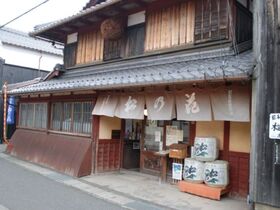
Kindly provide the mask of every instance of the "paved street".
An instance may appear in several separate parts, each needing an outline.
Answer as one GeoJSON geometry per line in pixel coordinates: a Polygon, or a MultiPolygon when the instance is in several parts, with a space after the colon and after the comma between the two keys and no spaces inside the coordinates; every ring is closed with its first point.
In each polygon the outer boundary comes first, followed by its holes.
{"type": "Polygon", "coordinates": [[[51,209],[68,210],[77,209],[81,210],[92,209],[110,209],[151,210],[176,210],[225,210],[248,210],[248,207],[244,201],[240,201],[225,197],[219,202],[184,193],[179,192],[176,187],[168,184],[159,184],[156,177],[134,172],[124,171],[117,173],[113,173],[93,175],[77,179],[31,163],[29,162],[20,160],[4,153],[5,149],[5,145],[0,145],[0,210],[38,210],[51,209]]]}
{"type": "Polygon", "coordinates": [[[91,210],[96,209],[100,210],[104,209],[113,210],[123,209],[123,208],[104,201],[78,190],[56,182],[45,177],[27,170],[4,159],[0,158],[0,210],[76,210],[91,210]]]}

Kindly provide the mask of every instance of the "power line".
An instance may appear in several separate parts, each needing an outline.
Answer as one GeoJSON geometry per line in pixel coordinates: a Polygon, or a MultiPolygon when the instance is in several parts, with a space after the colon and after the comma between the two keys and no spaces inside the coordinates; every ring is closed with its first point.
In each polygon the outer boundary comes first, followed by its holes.
{"type": "Polygon", "coordinates": [[[20,15],[4,24],[0,26],[0,29],[4,27],[14,21],[18,19],[28,13],[42,5],[49,1],[50,0],[45,0],[45,1],[39,4],[32,8],[20,15]]]}

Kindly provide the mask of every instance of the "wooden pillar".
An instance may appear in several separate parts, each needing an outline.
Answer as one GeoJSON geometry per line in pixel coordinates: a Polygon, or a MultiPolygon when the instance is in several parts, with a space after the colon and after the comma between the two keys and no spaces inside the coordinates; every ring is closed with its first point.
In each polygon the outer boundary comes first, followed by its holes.
{"type": "Polygon", "coordinates": [[[190,140],[190,144],[193,145],[194,145],[194,141],[196,136],[196,122],[190,122],[190,138],[189,136],[190,140]]]}
{"type": "Polygon", "coordinates": [[[48,100],[47,107],[47,132],[51,129],[52,121],[51,123],[52,117],[52,113],[51,113],[52,111],[52,107],[51,109],[52,103],[51,104],[52,99],[52,95],[50,95],[50,99],[48,100]]]}
{"type": "Polygon", "coordinates": [[[92,133],[93,151],[92,155],[93,153],[92,161],[93,165],[92,169],[93,168],[92,172],[95,173],[99,172],[98,171],[98,151],[99,135],[100,117],[96,115],[93,115],[92,124],[92,133]]]}
{"type": "Polygon", "coordinates": [[[280,54],[279,35],[280,31],[277,22],[277,14],[280,15],[277,7],[280,3],[279,0],[259,0],[253,1],[254,7],[254,55],[257,63],[253,73],[252,104],[251,154],[250,165],[250,200],[257,205],[262,204],[276,207],[280,207],[280,201],[279,197],[280,193],[280,165],[274,164],[276,152],[275,143],[276,140],[269,139],[269,113],[280,113],[280,84],[279,80],[280,76],[280,54]]]}
{"type": "Polygon", "coordinates": [[[223,150],[223,160],[224,160],[228,161],[229,159],[229,145],[230,129],[230,122],[228,121],[224,121],[224,135],[223,150]]]}
{"type": "Polygon", "coordinates": [[[123,119],[121,119],[121,131],[120,135],[121,133],[120,138],[120,149],[119,153],[120,157],[120,165],[119,167],[120,169],[123,168],[123,161],[124,145],[125,131],[126,133],[125,128],[125,120],[123,119]]]}

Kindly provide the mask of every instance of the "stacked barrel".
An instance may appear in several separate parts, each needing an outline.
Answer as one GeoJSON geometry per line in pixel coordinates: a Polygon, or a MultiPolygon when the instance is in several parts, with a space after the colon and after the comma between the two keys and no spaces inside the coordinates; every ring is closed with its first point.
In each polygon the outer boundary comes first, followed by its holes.
{"type": "Polygon", "coordinates": [[[228,169],[229,171],[228,163],[227,161],[217,160],[219,155],[219,151],[218,142],[216,138],[212,137],[195,137],[194,149],[192,151],[192,158],[186,158],[184,162],[184,170],[183,177],[185,181],[195,183],[203,183],[203,182],[207,185],[211,187],[220,187],[225,188],[229,183],[229,174],[228,169]]]}

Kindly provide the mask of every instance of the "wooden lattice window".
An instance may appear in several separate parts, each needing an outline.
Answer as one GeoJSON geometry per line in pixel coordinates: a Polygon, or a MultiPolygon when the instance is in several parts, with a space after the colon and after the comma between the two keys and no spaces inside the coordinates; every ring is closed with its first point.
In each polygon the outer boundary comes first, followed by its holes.
{"type": "Polygon", "coordinates": [[[105,40],[104,43],[104,54],[103,56],[104,60],[108,60],[117,59],[122,57],[122,54],[123,38],[119,38],[121,39],[111,40],[105,40]]]}
{"type": "Polygon", "coordinates": [[[91,102],[61,102],[57,103],[53,103],[52,106],[52,125],[51,127],[53,130],[66,132],[73,133],[81,133],[90,134],[92,130],[92,121],[91,114],[93,107],[93,103],[91,102]]]}
{"type": "Polygon", "coordinates": [[[76,59],[77,47],[77,43],[73,43],[65,45],[64,50],[64,64],[67,69],[67,67],[71,67],[75,65],[76,65],[76,59]]]}
{"type": "Polygon", "coordinates": [[[19,118],[19,124],[21,127],[30,128],[42,129],[46,129],[47,125],[47,103],[22,103],[21,105],[20,103],[19,118]]]}
{"type": "Polygon", "coordinates": [[[140,55],[144,53],[145,32],[145,24],[138,24],[140,25],[135,25],[128,28],[127,31],[127,37],[125,53],[126,56],[133,56],[140,55]]]}
{"type": "Polygon", "coordinates": [[[231,10],[230,11],[231,0],[196,0],[195,11],[195,42],[212,41],[225,39],[229,39],[229,22],[231,10]]]}

